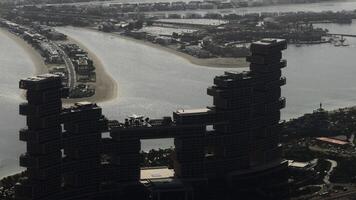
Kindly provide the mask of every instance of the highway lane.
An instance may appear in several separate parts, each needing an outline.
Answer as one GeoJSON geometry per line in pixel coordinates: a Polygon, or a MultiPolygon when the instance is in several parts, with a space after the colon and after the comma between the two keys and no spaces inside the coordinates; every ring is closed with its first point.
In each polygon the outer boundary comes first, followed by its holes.
{"type": "Polygon", "coordinates": [[[64,52],[64,50],[59,47],[55,42],[51,42],[51,43],[57,50],[62,56],[62,60],[63,59],[68,70],[68,87],[73,90],[76,85],[76,74],[74,66],[71,60],[68,55],[64,52]]]}

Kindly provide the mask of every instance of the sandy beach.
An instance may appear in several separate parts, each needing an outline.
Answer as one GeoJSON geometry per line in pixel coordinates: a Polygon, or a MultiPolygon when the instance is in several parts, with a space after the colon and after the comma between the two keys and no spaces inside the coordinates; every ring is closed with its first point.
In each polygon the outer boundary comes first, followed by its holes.
{"type": "MultiPolygon", "coordinates": [[[[86,98],[70,99],[65,99],[63,102],[67,104],[76,102],[81,101],[102,102],[111,100],[117,97],[117,91],[118,89],[117,84],[106,72],[99,58],[95,55],[83,45],[74,40],[69,37],[69,41],[77,44],[86,51],[87,51],[89,56],[93,61],[96,68],[96,84],[95,82],[96,91],[94,96],[86,98]]],[[[29,44],[17,35],[11,33],[6,29],[0,27],[0,33],[3,34],[12,39],[23,48],[24,48],[29,55],[30,55],[31,59],[34,64],[35,68],[33,74],[36,75],[41,74],[48,73],[48,68],[45,63],[41,55],[29,44]]]]}
{"type": "MultiPolygon", "coordinates": [[[[118,85],[114,79],[106,72],[105,68],[99,58],[90,50],[83,44],[77,41],[72,38],[68,37],[69,42],[74,43],[78,45],[83,49],[88,52],[89,58],[92,59],[96,68],[96,83],[92,83],[95,85],[96,91],[94,96],[85,98],[70,99],[66,99],[63,101],[65,104],[69,104],[74,103],[79,101],[102,102],[109,101],[118,97],[118,85]]],[[[208,67],[235,68],[247,67],[248,65],[244,58],[216,58],[200,59],[178,51],[172,48],[166,47],[146,41],[134,39],[134,38],[123,36],[115,33],[111,33],[111,35],[154,48],[160,49],[176,55],[183,58],[192,63],[196,65],[208,67]]],[[[12,39],[28,52],[32,60],[35,65],[34,74],[39,74],[48,73],[48,66],[46,66],[42,57],[35,49],[21,38],[9,32],[5,29],[1,27],[0,31],[12,39]]]]}
{"type": "MultiPolygon", "coordinates": [[[[196,65],[208,67],[229,68],[243,68],[248,67],[249,64],[246,62],[245,58],[211,58],[203,59],[192,56],[182,52],[180,52],[172,48],[159,45],[148,41],[135,39],[127,36],[123,36],[116,33],[110,33],[111,35],[135,42],[138,43],[148,46],[166,51],[181,57],[187,60],[191,63],[196,65]]],[[[94,30],[98,31],[96,29],[92,29],[90,30],[94,30]]]]}
{"type": "Polygon", "coordinates": [[[83,44],[77,41],[72,38],[68,37],[68,39],[71,43],[75,43],[76,44],[87,52],[90,59],[92,59],[95,67],[96,77],[96,83],[94,83],[96,88],[94,96],[85,98],[69,99],[64,100],[64,103],[72,103],[80,101],[101,102],[103,102],[111,100],[116,98],[118,94],[118,85],[114,79],[106,72],[105,68],[99,58],[83,44]]]}

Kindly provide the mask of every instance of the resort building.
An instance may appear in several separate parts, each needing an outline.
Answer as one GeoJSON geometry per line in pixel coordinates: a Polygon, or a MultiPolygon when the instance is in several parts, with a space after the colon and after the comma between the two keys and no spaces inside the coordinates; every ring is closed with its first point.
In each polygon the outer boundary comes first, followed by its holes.
{"type": "Polygon", "coordinates": [[[285,199],[288,195],[288,162],[282,159],[282,147],[280,143],[280,110],[286,106],[285,98],[281,97],[281,87],[287,83],[280,70],[286,66],[286,61],[282,60],[282,52],[287,46],[286,40],[276,39],[265,39],[251,44],[251,54],[247,59],[250,63],[250,70],[246,72],[227,72],[223,75],[215,77],[213,86],[207,89],[207,94],[213,97],[213,105],[202,109],[178,110],[173,113],[173,117],[164,117],[160,119],[151,119],[140,116],[132,116],[124,121],[109,125],[107,119],[102,116],[101,108],[89,102],[82,102],[68,108],[62,108],[60,97],[67,95],[62,87],[60,78],[54,75],[46,75],[20,80],[20,88],[27,90],[28,103],[20,105],[20,113],[27,116],[28,129],[20,131],[20,138],[27,143],[27,153],[19,159],[21,166],[27,167],[28,177],[16,186],[16,199],[49,199],[53,200],[88,199],[117,199],[178,200],[263,199],[285,199]],[[172,157],[174,165],[172,169],[141,169],[140,163],[141,139],[173,138],[175,147],[172,157]],[[103,137],[103,132],[110,132],[110,137],[103,137]]]}

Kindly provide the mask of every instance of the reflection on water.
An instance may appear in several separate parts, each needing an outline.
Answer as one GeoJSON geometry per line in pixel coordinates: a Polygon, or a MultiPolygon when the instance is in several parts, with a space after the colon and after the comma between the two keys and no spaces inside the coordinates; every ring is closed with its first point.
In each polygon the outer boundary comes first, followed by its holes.
{"type": "MultiPolygon", "coordinates": [[[[103,108],[106,116],[112,119],[123,119],[128,115],[135,113],[153,117],[160,117],[169,115],[178,108],[197,108],[212,104],[212,98],[206,95],[206,88],[212,84],[213,77],[223,73],[223,69],[216,69],[196,66],[181,58],[169,53],[130,41],[114,37],[107,34],[88,30],[67,27],[58,29],[84,44],[100,58],[106,69],[118,83],[119,94],[118,99],[100,104],[103,108]]],[[[288,59],[288,67],[284,70],[284,74],[287,78],[287,84],[283,89],[283,95],[287,97],[287,108],[283,110],[283,118],[287,119],[301,115],[306,112],[310,112],[318,106],[320,101],[328,109],[355,105],[356,99],[356,85],[354,77],[356,73],[355,58],[356,38],[348,38],[349,47],[335,47],[328,44],[297,47],[291,45],[284,53],[284,58],[288,59]]],[[[33,72],[33,65],[30,58],[22,48],[6,36],[0,33],[0,61],[1,65],[0,94],[1,117],[0,124],[0,177],[18,170],[17,158],[20,152],[24,152],[24,144],[18,141],[18,130],[25,126],[24,119],[18,115],[18,105],[20,101],[18,86],[18,79],[28,76],[33,72]]],[[[356,23],[352,25],[319,25],[335,33],[351,33],[356,34],[356,23]]],[[[165,145],[173,145],[170,140],[143,141],[143,149],[165,145]]]]}

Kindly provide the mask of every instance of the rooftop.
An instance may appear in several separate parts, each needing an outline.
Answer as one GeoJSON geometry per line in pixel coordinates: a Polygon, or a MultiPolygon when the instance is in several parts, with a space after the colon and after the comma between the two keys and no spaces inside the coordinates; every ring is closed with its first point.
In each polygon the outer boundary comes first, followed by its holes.
{"type": "Polygon", "coordinates": [[[250,46],[251,52],[254,53],[260,53],[264,54],[273,52],[274,51],[281,51],[286,49],[287,47],[287,41],[284,39],[275,39],[267,38],[259,41],[253,42],[250,46]]]}
{"type": "Polygon", "coordinates": [[[188,110],[183,109],[177,110],[176,113],[177,114],[181,116],[188,115],[197,115],[206,113],[212,110],[208,108],[201,108],[199,109],[186,109],[188,110]]]}
{"type": "Polygon", "coordinates": [[[288,160],[288,166],[294,168],[304,168],[306,167],[311,163],[307,162],[299,162],[292,160],[288,160]]]}
{"type": "Polygon", "coordinates": [[[317,140],[333,144],[341,145],[345,145],[349,143],[349,142],[344,141],[336,139],[324,137],[319,137],[315,139],[317,140]]]}
{"type": "Polygon", "coordinates": [[[45,81],[49,79],[56,79],[61,78],[57,75],[51,74],[44,74],[40,75],[37,76],[31,77],[30,77],[22,80],[27,81],[31,81],[36,82],[45,81]]]}
{"type": "Polygon", "coordinates": [[[250,79],[252,77],[249,75],[249,71],[238,72],[236,71],[225,71],[224,75],[214,77],[216,78],[214,79],[221,79],[226,81],[230,81],[246,79],[250,79]]]}
{"type": "Polygon", "coordinates": [[[174,177],[174,171],[173,169],[169,169],[166,167],[161,167],[159,168],[145,168],[141,169],[141,180],[150,179],[160,179],[174,177]]]}

